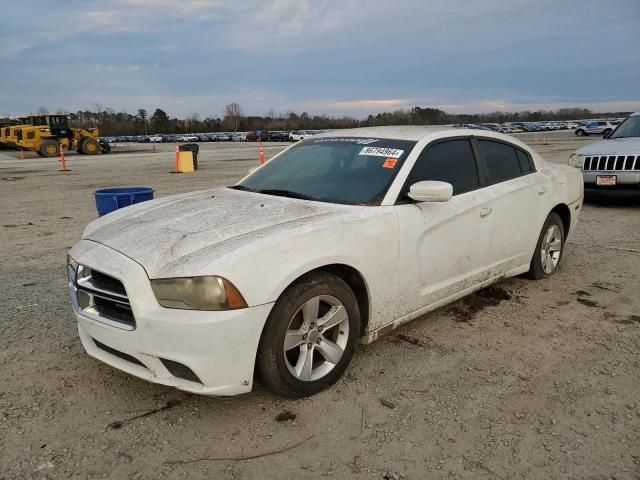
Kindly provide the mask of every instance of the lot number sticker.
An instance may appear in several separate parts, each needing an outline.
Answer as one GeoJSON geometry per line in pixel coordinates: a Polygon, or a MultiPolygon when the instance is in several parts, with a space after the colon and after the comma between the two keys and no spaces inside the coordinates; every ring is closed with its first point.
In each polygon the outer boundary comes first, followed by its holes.
{"type": "Polygon", "coordinates": [[[378,147],[365,147],[360,151],[359,155],[373,156],[377,156],[397,159],[401,157],[404,152],[404,150],[388,148],[378,147]]]}

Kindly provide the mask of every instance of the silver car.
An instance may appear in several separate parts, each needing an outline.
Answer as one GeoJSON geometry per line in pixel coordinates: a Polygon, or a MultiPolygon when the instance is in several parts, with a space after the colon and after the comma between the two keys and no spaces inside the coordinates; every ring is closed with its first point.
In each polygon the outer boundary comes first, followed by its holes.
{"type": "Polygon", "coordinates": [[[572,154],[569,159],[569,164],[582,169],[586,189],[620,189],[640,192],[640,112],[635,112],[626,119],[603,140],[586,146],[572,154]]]}
{"type": "Polygon", "coordinates": [[[580,127],[575,130],[575,134],[578,136],[587,136],[592,134],[607,135],[615,129],[617,125],[614,123],[607,121],[593,121],[588,123],[584,126],[580,127]]]}

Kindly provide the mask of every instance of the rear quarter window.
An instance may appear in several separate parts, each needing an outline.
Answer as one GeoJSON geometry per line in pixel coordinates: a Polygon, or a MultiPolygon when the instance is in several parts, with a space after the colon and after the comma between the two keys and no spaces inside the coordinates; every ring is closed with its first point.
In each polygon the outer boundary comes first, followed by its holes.
{"type": "Polygon", "coordinates": [[[489,182],[494,183],[511,179],[522,175],[521,163],[516,153],[516,149],[507,144],[489,140],[477,140],[478,148],[486,166],[489,182]]]}
{"type": "Polygon", "coordinates": [[[529,173],[535,171],[535,167],[534,166],[533,161],[529,155],[523,151],[516,148],[515,150],[519,162],[520,168],[522,173],[529,173]]]}

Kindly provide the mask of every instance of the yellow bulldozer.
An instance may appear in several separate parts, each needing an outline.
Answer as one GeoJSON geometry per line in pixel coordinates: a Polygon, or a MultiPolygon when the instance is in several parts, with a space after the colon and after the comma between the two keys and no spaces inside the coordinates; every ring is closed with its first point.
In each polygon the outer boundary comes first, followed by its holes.
{"type": "Polygon", "coordinates": [[[3,125],[0,134],[0,142],[2,142],[4,146],[11,148],[16,148],[16,141],[19,130],[26,124],[28,120],[25,116],[21,118],[13,121],[7,122],[3,125]]]}
{"type": "Polygon", "coordinates": [[[5,137],[7,137],[9,132],[9,128],[17,123],[13,120],[5,119],[0,119],[0,147],[6,148],[9,146],[5,137]]]}
{"type": "Polygon", "coordinates": [[[108,143],[99,143],[99,128],[73,128],[68,126],[68,119],[66,115],[40,115],[27,117],[25,125],[11,126],[7,136],[7,143],[14,141],[14,145],[20,149],[34,151],[44,157],[53,157],[59,155],[61,146],[66,150],[74,150],[81,154],[94,155],[100,152],[108,153],[110,149],[108,143]]]}

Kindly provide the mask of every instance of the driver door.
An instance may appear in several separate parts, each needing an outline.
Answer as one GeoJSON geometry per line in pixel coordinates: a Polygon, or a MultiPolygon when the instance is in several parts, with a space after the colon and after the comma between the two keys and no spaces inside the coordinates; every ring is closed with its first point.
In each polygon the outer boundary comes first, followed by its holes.
{"type": "Polygon", "coordinates": [[[399,197],[398,213],[399,219],[400,269],[400,291],[404,294],[401,317],[438,303],[466,290],[487,279],[485,274],[490,264],[490,248],[494,227],[491,205],[494,199],[491,189],[482,188],[481,172],[469,138],[461,137],[437,142],[427,146],[416,162],[400,195],[404,197],[413,183],[424,180],[439,180],[453,184],[453,197],[447,202],[431,202],[413,203],[399,197]]]}

